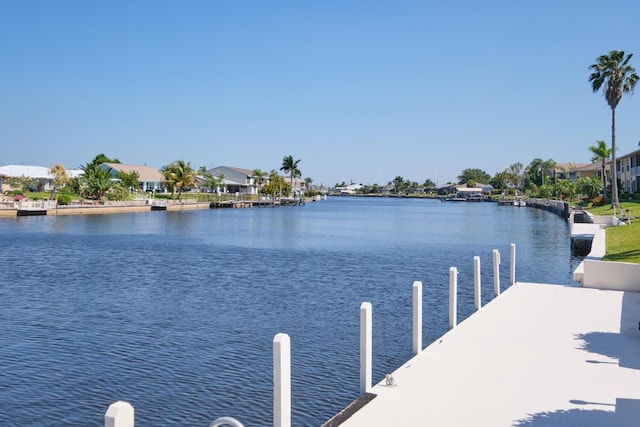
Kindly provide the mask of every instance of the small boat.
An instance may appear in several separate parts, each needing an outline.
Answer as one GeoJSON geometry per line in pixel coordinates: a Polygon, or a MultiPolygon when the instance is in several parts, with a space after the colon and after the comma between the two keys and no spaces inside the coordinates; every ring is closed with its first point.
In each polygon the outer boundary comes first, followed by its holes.
{"type": "Polygon", "coordinates": [[[526,207],[526,201],[521,198],[516,198],[515,200],[514,198],[513,205],[515,207],[526,207]]]}

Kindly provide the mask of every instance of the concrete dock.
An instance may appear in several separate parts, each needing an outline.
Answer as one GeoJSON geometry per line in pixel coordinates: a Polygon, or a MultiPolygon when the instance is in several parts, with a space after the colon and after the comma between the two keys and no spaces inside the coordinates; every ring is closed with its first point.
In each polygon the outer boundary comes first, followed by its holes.
{"type": "Polygon", "coordinates": [[[517,283],[392,373],[395,385],[388,386],[382,381],[370,390],[376,397],[341,425],[345,427],[398,426],[607,426],[640,426],[640,293],[529,283],[517,283]]]}

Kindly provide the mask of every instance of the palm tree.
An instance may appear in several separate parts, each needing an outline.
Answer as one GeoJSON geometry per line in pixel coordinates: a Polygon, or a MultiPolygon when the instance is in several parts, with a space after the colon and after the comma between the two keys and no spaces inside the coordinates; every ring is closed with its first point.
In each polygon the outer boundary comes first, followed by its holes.
{"type": "Polygon", "coordinates": [[[264,178],[268,175],[260,169],[254,169],[253,172],[253,177],[255,178],[255,182],[257,185],[258,189],[258,193],[259,193],[264,181],[264,178]]]}
{"type": "Polygon", "coordinates": [[[223,182],[224,178],[224,176],[222,173],[221,177],[217,177],[210,173],[205,171],[206,172],[202,172],[203,182],[203,186],[210,189],[211,193],[215,192],[219,185],[223,182]]]}
{"type": "Polygon", "coordinates": [[[606,166],[606,161],[611,155],[612,150],[606,146],[606,142],[602,140],[596,141],[597,146],[590,146],[589,149],[593,154],[592,159],[591,157],[592,162],[602,161],[601,168],[603,191],[604,201],[607,202],[606,178],[606,174],[605,170],[606,166]]]}
{"type": "Polygon", "coordinates": [[[594,72],[590,75],[589,80],[592,84],[593,91],[596,92],[602,88],[608,104],[612,110],[611,165],[612,191],[612,206],[615,216],[615,209],[619,207],[619,201],[617,185],[616,157],[615,122],[615,115],[616,109],[624,93],[633,93],[636,84],[639,79],[634,67],[628,64],[633,54],[625,55],[625,51],[614,51],[604,55],[599,56],[596,62],[588,67],[594,72]]]}
{"type": "Polygon", "coordinates": [[[83,196],[97,200],[102,199],[112,187],[112,183],[111,179],[113,178],[109,168],[104,168],[100,166],[100,163],[93,162],[81,167],[84,172],[83,176],[84,184],[82,190],[83,196]]]}
{"type": "Polygon", "coordinates": [[[298,167],[298,165],[301,160],[294,160],[292,156],[284,156],[282,166],[280,170],[285,172],[285,174],[289,172],[290,178],[291,188],[293,191],[293,181],[294,177],[301,177],[301,172],[298,167]]]}
{"type": "Polygon", "coordinates": [[[535,158],[528,166],[528,172],[529,178],[533,183],[537,184],[536,178],[540,178],[540,185],[544,185],[545,170],[544,172],[545,161],[539,158],[535,158]]]}
{"type": "Polygon", "coordinates": [[[190,162],[186,162],[183,160],[176,160],[168,166],[164,168],[164,175],[169,187],[172,191],[172,195],[176,190],[178,193],[178,199],[180,199],[181,193],[187,189],[196,185],[196,179],[197,171],[193,169],[190,162]]]}

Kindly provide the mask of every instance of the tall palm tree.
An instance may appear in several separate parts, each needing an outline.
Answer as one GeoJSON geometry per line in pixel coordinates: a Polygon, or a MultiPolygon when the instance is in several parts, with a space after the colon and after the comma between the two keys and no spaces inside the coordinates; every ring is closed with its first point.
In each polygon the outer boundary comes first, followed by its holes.
{"type": "Polygon", "coordinates": [[[598,140],[595,146],[590,146],[589,149],[593,154],[591,159],[593,162],[602,161],[601,168],[604,200],[606,203],[607,199],[606,172],[605,173],[606,164],[606,160],[611,156],[612,150],[608,148],[606,142],[602,140],[598,140]]]}
{"type": "Polygon", "coordinates": [[[282,166],[280,170],[285,172],[285,175],[287,172],[290,176],[291,188],[293,192],[293,181],[294,177],[301,177],[301,172],[298,167],[298,165],[301,160],[294,160],[292,155],[284,156],[282,166]]]}
{"type": "Polygon", "coordinates": [[[264,181],[264,179],[267,175],[265,172],[260,169],[254,169],[253,172],[253,176],[257,185],[258,189],[258,193],[259,193],[264,181]]]}
{"type": "Polygon", "coordinates": [[[612,113],[612,123],[611,154],[612,158],[611,167],[612,189],[612,206],[615,216],[615,209],[619,207],[619,199],[617,185],[616,156],[615,123],[615,115],[616,109],[624,93],[633,93],[636,84],[639,79],[634,67],[628,64],[633,54],[625,55],[625,51],[614,51],[604,55],[599,56],[596,63],[592,64],[589,68],[593,71],[589,78],[594,92],[596,92],[602,88],[607,102],[611,109],[612,113]]]}
{"type": "Polygon", "coordinates": [[[197,171],[192,167],[190,162],[186,162],[183,160],[176,160],[168,166],[164,168],[164,176],[173,194],[176,190],[178,194],[178,199],[180,199],[181,193],[187,189],[196,185],[196,179],[197,171]]]}

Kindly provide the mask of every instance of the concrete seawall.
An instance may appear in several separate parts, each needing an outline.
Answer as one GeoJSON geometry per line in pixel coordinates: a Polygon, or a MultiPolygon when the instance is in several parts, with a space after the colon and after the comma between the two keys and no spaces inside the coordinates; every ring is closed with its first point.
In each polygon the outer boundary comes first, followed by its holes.
{"type": "MultiPolygon", "coordinates": [[[[42,211],[41,215],[54,216],[77,215],[91,215],[112,214],[135,213],[148,212],[152,211],[152,205],[146,204],[107,205],[62,206],[58,206],[54,209],[47,209],[42,211]]],[[[166,206],[166,211],[179,211],[188,210],[211,209],[210,202],[170,202],[166,206]]],[[[6,208],[0,210],[0,218],[14,217],[18,216],[18,208],[6,208]]]]}
{"type": "Polygon", "coordinates": [[[62,215],[82,215],[105,214],[130,213],[135,212],[149,212],[151,209],[149,205],[133,205],[131,206],[103,206],[69,207],[58,207],[55,209],[47,210],[45,215],[51,215],[55,216],[62,215]]]}
{"type": "Polygon", "coordinates": [[[527,206],[549,211],[563,218],[568,220],[570,212],[569,203],[567,202],[555,200],[537,199],[529,199],[527,202],[527,206]]]}

